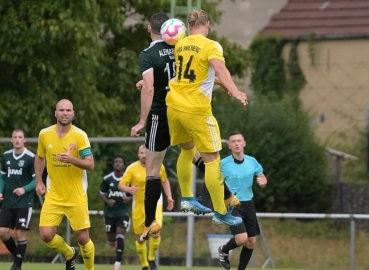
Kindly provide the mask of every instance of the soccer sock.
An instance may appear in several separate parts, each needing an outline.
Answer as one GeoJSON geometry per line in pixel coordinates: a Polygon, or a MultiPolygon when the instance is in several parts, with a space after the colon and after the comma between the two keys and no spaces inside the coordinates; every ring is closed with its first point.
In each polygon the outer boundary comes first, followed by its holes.
{"type": "Polygon", "coordinates": [[[145,211],[145,226],[148,228],[155,219],[157,204],[158,201],[161,195],[161,178],[158,176],[146,176],[145,197],[144,205],[145,211]]]}
{"type": "Polygon", "coordinates": [[[207,163],[205,163],[206,169],[205,179],[205,183],[210,195],[212,202],[214,210],[215,211],[222,215],[226,214],[227,212],[226,205],[225,207],[224,200],[224,183],[223,185],[224,180],[222,175],[220,171],[220,158],[218,155],[217,159],[211,162],[207,163]]]}
{"type": "Polygon", "coordinates": [[[253,251],[253,249],[250,249],[244,246],[243,247],[241,251],[239,261],[238,270],[242,270],[246,269],[247,266],[251,258],[253,251]]]}
{"type": "Polygon", "coordinates": [[[157,248],[158,250],[161,241],[161,237],[160,236],[157,238],[153,238],[151,237],[149,242],[149,246],[148,259],[150,261],[154,261],[156,256],[157,248]]]}
{"type": "Polygon", "coordinates": [[[81,254],[84,262],[85,268],[87,270],[92,270],[94,269],[94,265],[95,249],[94,245],[91,239],[84,245],[79,245],[80,247],[81,254]]]}
{"type": "Polygon", "coordinates": [[[66,258],[68,260],[69,260],[73,257],[74,253],[72,248],[68,245],[60,235],[56,234],[55,234],[53,238],[50,242],[46,243],[45,244],[51,249],[55,250],[59,253],[63,254],[66,258]]]}
{"type": "Polygon", "coordinates": [[[117,246],[116,249],[116,256],[115,265],[116,267],[120,266],[121,263],[124,250],[124,235],[122,234],[117,234],[116,237],[117,246]]]}
{"type": "Polygon", "coordinates": [[[179,185],[180,186],[181,194],[182,197],[194,197],[191,188],[193,169],[193,165],[192,161],[196,151],[195,147],[194,149],[188,150],[181,149],[177,162],[177,166],[176,166],[179,185]]]}
{"type": "Polygon", "coordinates": [[[9,239],[5,241],[2,242],[4,243],[6,247],[13,256],[16,257],[17,253],[17,248],[16,244],[14,240],[10,235],[9,238],[9,239]]]}
{"type": "Polygon", "coordinates": [[[146,267],[150,264],[148,264],[147,255],[147,249],[146,244],[145,242],[141,243],[140,243],[137,241],[135,241],[136,250],[142,267],[146,267]]]}
{"type": "Polygon", "coordinates": [[[21,268],[24,258],[26,252],[27,244],[27,240],[23,240],[25,241],[18,241],[17,249],[16,262],[16,267],[17,265],[20,269],[21,268]]]}
{"type": "MultiPolygon", "coordinates": [[[[194,161],[194,165],[205,175],[205,165],[203,160],[201,156],[195,163],[194,161]]],[[[224,200],[225,200],[231,197],[232,196],[232,192],[231,192],[228,187],[224,182],[224,200]]]]}
{"type": "Polygon", "coordinates": [[[234,237],[232,238],[224,245],[223,246],[222,251],[225,253],[229,254],[229,251],[238,247],[237,243],[236,242],[234,237]]]}

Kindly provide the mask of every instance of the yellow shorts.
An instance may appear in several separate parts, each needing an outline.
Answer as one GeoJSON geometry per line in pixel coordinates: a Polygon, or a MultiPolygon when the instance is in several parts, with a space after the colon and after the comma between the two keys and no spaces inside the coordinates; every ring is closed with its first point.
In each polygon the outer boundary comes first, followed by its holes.
{"type": "Polygon", "coordinates": [[[205,116],[187,113],[175,110],[175,109],[168,107],[167,110],[168,122],[170,134],[171,142],[171,146],[177,145],[181,143],[185,143],[189,142],[193,140],[198,151],[206,153],[211,153],[220,151],[222,148],[221,138],[219,128],[217,121],[213,115],[205,116]]]}
{"type": "MultiPolygon", "coordinates": [[[[133,230],[136,235],[140,235],[143,233],[145,224],[145,215],[144,215],[141,213],[137,213],[137,214],[133,212],[132,215],[132,222],[133,230]]],[[[163,214],[163,207],[162,205],[158,205],[158,206],[156,209],[156,220],[160,225],[162,228],[163,214]]]]}
{"type": "Polygon", "coordinates": [[[90,220],[88,210],[88,205],[74,206],[68,206],[56,205],[49,202],[46,199],[41,210],[39,226],[52,227],[59,226],[64,216],[66,216],[70,222],[71,228],[72,226],[73,231],[76,231],[88,228],[90,228],[90,220]]]}

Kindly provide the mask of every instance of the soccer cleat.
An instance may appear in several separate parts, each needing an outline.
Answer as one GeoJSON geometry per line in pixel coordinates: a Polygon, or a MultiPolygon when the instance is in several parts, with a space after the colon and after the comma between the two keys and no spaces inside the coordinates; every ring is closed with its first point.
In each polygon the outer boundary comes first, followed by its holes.
{"type": "Polygon", "coordinates": [[[68,260],[67,259],[65,263],[66,265],[65,270],[75,270],[76,259],[79,253],[79,249],[76,247],[72,247],[74,254],[72,258],[68,260]]]}
{"type": "Polygon", "coordinates": [[[113,248],[116,248],[117,244],[117,242],[116,241],[112,242],[108,241],[109,246],[113,248]]]}
{"type": "Polygon", "coordinates": [[[222,247],[223,249],[223,245],[222,245],[218,247],[219,260],[220,264],[227,270],[231,269],[230,268],[229,255],[230,254],[223,252],[222,247]]]}
{"type": "Polygon", "coordinates": [[[149,267],[148,266],[144,266],[143,268],[142,266],[142,270],[149,270],[149,267]]]}
{"type": "Polygon", "coordinates": [[[230,226],[235,226],[240,224],[244,221],[239,217],[232,216],[230,212],[227,212],[227,213],[223,215],[217,212],[214,212],[212,219],[213,224],[218,225],[222,225],[224,224],[230,226]]]}
{"type": "Polygon", "coordinates": [[[190,211],[198,215],[202,214],[204,215],[208,213],[211,213],[212,211],[211,209],[206,207],[199,203],[199,202],[201,199],[201,197],[197,198],[191,197],[184,197],[181,199],[181,203],[180,208],[182,212],[188,212],[190,211]]]}
{"type": "Polygon", "coordinates": [[[21,270],[20,266],[19,268],[15,263],[11,266],[10,270],[21,270]]]}
{"type": "Polygon", "coordinates": [[[237,206],[240,205],[240,202],[238,198],[233,194],[229,197],[229,198],[224,200],[225,206],[226,204],[227,210],[233,209],[232,208],[237,206]]]}
{"type": "Polygon", "coordinates": [[[142,241],[142,242],[149,239],[149,238],[152,234],[156,234],[160,232],[161,230],[161,226],[156,222],[158,221],[154,220],[149,227],[147,227],[145,226],[143,234],[140,237],[140,241],[142,241]]]}
{"type": "Polygon", "coordinates": [[[155,262],[156,261],[147,261],[149,262],[150,270],[158,270],[158,268],[155,262]]]}

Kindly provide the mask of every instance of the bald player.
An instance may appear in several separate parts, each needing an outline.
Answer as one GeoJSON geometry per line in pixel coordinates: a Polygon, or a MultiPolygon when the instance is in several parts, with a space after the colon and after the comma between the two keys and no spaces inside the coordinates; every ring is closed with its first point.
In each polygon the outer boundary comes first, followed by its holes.
{"type": "Polygon", "coordinates": [[[71,124],[74,117],[73,105],[69,100],[63,99],[58,102],[56,106],[55,115],[57,123],[40,131],[38,139],[38,147],[34,165],[36,181],[36,192],[38,195],[45,194],[45,200],[41,210],[39,229],[39,233],[41,238],[49,248],[57,251],[65,256],[66,260],[66,270],[75,270],[76,259],[80,251],[84,261],[85,270],[94,270],[94,260],[95,250],[94,245],[89,236],[90,221],[89,217],[87,201],[87,177],[86,170],[94,170],[94,161],[87,133],[71,124]],[[79,244],[79,248],[69,246],[60,235],[56,234],[57,228],[65,215],[67,217],[73,230],[79,244]],[[45,186],[42,180],[42,175],[45,165],[46,160],[48,174],[45,186]]]}

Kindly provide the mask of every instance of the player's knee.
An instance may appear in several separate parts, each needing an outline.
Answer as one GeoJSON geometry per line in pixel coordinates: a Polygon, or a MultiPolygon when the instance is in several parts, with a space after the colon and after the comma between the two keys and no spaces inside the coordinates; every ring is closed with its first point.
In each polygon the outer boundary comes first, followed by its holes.
{"type": "Polygon", "coordinates": [[[90,239],[89,234],[89,233],[88,229],[82,229],[84,230],[75,231],[75,235],[79,244],[82,245],[84,245],[88,243],[90,239]]]}
{"type": "Polygon", "coordinates": [[[52,240],[56,233],[56,227],[39,227],[39,235],[42,241],[46,243],[50,242],[52,240]]]}
{"type": "Polygon", "coordinates": [[[250,249],[253,249],[255,245],[256,241],[256,237],[249,237],[245,243],[244,242],[244,246],[250,249]]]}
{"type": "Polygon", "coordinates": [[[18,241],[22,241],[26,240],[26,231],[21,229],[17,230],[16,231],[16,236],[18,241]]]}
{"type": "Polygon", "coordinates": [[[154,234],[153,233],[151,237],[154,239],[156,239],[160,237],[160,232],[154,234]]]}
{"type": "Polygon", "coordinates": [[[5,228],[1,227],[0,230],[0,238],[3,242],[4,241],[8,240],[10,235],[9,233],[9,229],[7,228],[5,228]]]}
{"type": "Polygon", "coordinates": [[[235,241],[238,246],[242,246],[245,245],[248,239],[248,237],[247,233],[239,233],[241,234],[236,234],[235,237],[235,241]]]}

